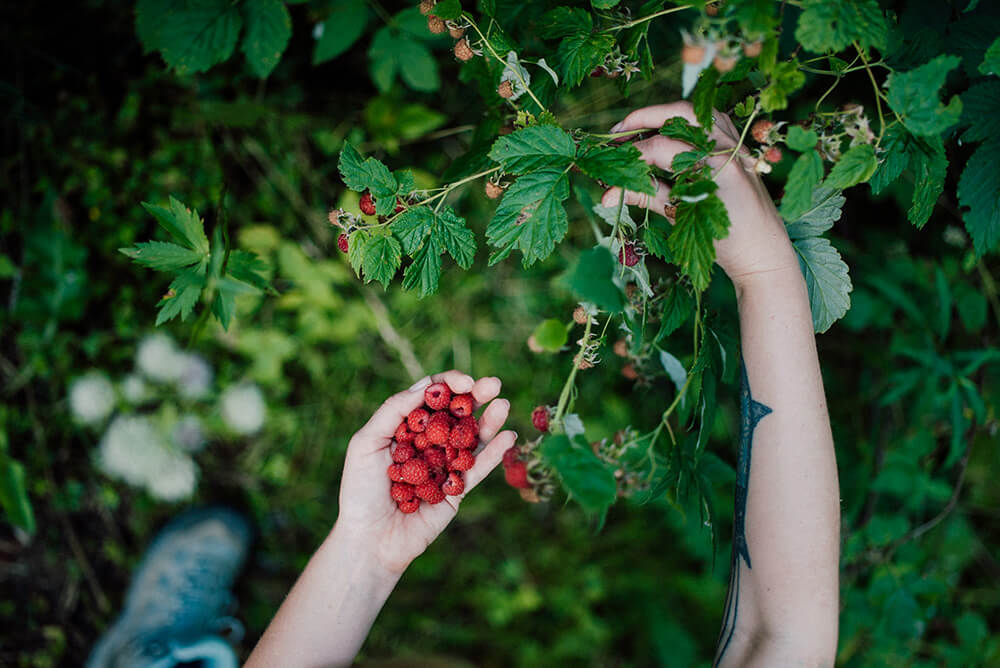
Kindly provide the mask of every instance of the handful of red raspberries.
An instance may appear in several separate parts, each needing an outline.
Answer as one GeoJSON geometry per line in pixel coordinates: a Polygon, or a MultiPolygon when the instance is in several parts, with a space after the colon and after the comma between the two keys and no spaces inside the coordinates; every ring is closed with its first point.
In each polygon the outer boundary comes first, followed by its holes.
{"type": "Polygon", "coordinates": [[[392,483],[390,491],[391,497],[403,513],[415,513],[423,500],[431,505],[441,503],[446,495],[457,496],[465,491],[464,472],[472,468],[476,460],[473,451],[479,442],[479,426],[473,414],[475,403],[470,393],[454,395],[447,384],[438,382],[426,387],[424,395],[425,407],[414,409],[397,428],[394,435],[395,445],[391,454],[393,462],[386,471],[392,483]]]}

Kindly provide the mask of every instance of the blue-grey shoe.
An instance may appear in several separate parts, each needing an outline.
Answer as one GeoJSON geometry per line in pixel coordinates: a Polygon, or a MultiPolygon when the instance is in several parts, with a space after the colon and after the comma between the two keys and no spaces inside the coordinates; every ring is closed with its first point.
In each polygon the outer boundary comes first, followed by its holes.
{"type": "Polygon", "coordinates": [[[180,665],[210,668],[231,668],[238,664],[230,642],[239,642],[243,632],[242,626],[232,615],[235,605],[230,589],[246,558],[251,538],[250,526],[243,517],[228,509],[213,508],[188,512],[170,522],[155,538],[134,574],[122,614],[96,644],[87,663],[87,668],[169,668],[180,665]]]}

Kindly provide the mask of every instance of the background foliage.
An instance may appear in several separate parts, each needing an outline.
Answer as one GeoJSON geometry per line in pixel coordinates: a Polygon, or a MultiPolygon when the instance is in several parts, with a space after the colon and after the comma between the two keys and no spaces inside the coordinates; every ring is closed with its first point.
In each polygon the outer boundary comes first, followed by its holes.
{"type": "MultiPolygon", "coordinates": [[[[325,214],[332,205],[357,211],[357,194],[345,189],[336,165],[345,141],[392,166],[412,169],[417,187],[433,187],[474,143],[495,137],[503,116],[500,98],[453,61],[449,37],[432,37],[414,7],[362,2],[197,2],[217,30],[203,49],[172,50],[175,34],[191,34],[174,2],[91,2],[52,12],[32,2],[10,10],[2,163],[0,361],[0,496],[7,518],[1,526],[0,664],[53,665],[78,662],[118,607],[131,569],[155,529],[187,503],[166,503],[101,475],[93,461],[99,433],[73,423],[67,399],[70,383],[95,367],[116,378],[134,369],[136,347],[157,320],[154,306],[172,282],[117,252],[162,236],[140,201],[165,206],[171,194],[202,213],[212,242],[226,229],[234,249],[255,252],[277,294],[239,297],[228,330],[211,320],[172,321],[164,329],[213,363],[217,389],[252,380],[264,389],[269,411],[264,431],[249,437],[219,431],[197,459],[202,478],[192,503],[227,502],[250,512],[259,530],[253,559],[238,591],[250,646],[336,515],[338,471],[347,439],[383,398],[423,372],[455,366],[477,375],[501,374],[519,434],[531,434],[530,410],[557,398],[572,355],[533,354],[525,341],[546,318],[568,323],[576,300],[560,278],[591,242],[589,208],[571,199],[566,240],[527,269],[509,260],[486,270],[487,253],[478,253],[471,272],[444,271],[435,297],[365,285],[356,279],[325,214]]],[[[888,52],[896,67],[935,93],[927,108],[909,108],[890,92],[888,103],[913,135],[887,135],[899,159],[850,192],[831,237],[854,277],[850,312],[818,339],[841,471],[844,523],[840,666],[992,665],[1000,659],[995,462],[1000,371],[994,362],[1000,317],[993,238],[961,217],[963,203],[988,221],[991,185],[964,179],[994,177],[995,133],[968,110],[988,110],[997,81],[985,79],[999,20],[994,8],[965,2],[880,3],[893,31],[842,36],[828,26],[872,24],[876,18],[835,15],[855,4],[802,2],[782,6],[782,36],[818,50],[845,48],[854,39],[888,52]],[[945,155],[952,166],[923,204],[912,196],[945,155]],[[930,149],[911,138],[933,134],[930,149]]],[[[702,665],[710,660],[725,595],[736,405],[730,385],[720,385],[707,448],[719,458],[703,491],[713,506],[717,545],[696,501],[672,495],[611,506],[601,531],[577,504],[526,504],[495,475],[468,499],[452,528],[407,572],[364,648],[366,658],[447,653],[478,665],[702,665]]],[[[548,93],[559,124],[602,132],[635,107],[680,96],[680,33],[697,9],[649,22],[649,54],[657,67],[631,82],[627,100],[616,82],[579,75],[580,87],[548,93]]],[[[578,404],[588,406],[588,438],[609,438],[626,425],[654,425],[676,390],[663,374],[641,387],[621,375],[623,361],[606,351],[604,363],[580,375],[578,404]]],[[[458,190],[454,201],[482,248],[493,208],[477,186],[458,190]]],[[[810,113],[830,80],[806,73],[783,115],[794,121],[810,113]]],[[[510,25],[529,25],[554,3],[497,3],[496,12],[510,25]]],[[[717,277],[706,293],[723,334],[734,307],[731,286],[717,277]]],[[[862,71],[842,78],[835,99],[871,105],[871,84],[862,71]]],[[[796,162],[787,158],[769,176],[776,195],[796,162]]],[[[524,49],[542,55],[555,44],[536,40],[524,49]]]]}

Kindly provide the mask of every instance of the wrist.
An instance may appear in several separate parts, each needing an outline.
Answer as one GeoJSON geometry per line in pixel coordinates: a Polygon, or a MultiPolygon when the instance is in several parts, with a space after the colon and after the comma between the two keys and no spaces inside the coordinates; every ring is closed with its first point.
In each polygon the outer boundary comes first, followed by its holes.
{"type": "Polygon", "coordinates": [[[735,277],[731,277],[738,300],[750,293],[773,292],[790,288],[805,288],[805,279],[796,259],[793,262],[767,270],[752,272],[735,277]]]}
{"type": "Polygon", "coordinates": [[[395,586],[408,564],[391,567],[385,565],[380,557],[377,542],[370,531],[365,531],[338,519],[319,550],[336,556],[338,562],[351,564],[350,568],[359,577],[379,589],[388,588],[389,592],[395,586]]]}

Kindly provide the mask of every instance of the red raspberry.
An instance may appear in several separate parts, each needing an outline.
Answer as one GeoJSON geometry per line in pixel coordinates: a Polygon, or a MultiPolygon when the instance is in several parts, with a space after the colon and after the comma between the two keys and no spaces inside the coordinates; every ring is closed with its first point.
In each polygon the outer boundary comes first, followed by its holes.
{"type": "Polygon", "coordinates": [[[407,418],[407,425],[412,432],[420,433],[425,431],[429,415],[427,411],[421,408],[417,408],[410,412],[407,418]]]}
{"type": "Polygon", "coordinates": [[[392,460],[397,463],[404,463],[415,456],[416,452],[412,445],[406,444],[399,444],[392,453],[392,460]]]}
{"type": "Polygon", "coordinates": [[[433,505],[442,502],[445,498],[445,494],[438,485],[428,482],[423,484],[416,486],[414,490],[416,496],[433,505]]]}
{"type": "Polygon", "coordinates": [[[340,251],[344,253],[347,253],[349,249],[349,236],[345,233],[341,233],[338,237],[337,244],[340,251]]]}
{"type": "Polygon", "coordinates": [[[502,460],[504,467],[508,466],[515,462],[519,461],[520,449],[515,445],[506,450],[503,455],[502,460]]]}
{"type": "Polygon", "coordinates": [[[439,487],[447,480],[447,470],[443,467],[432,467],[429,472],[428,482],[439,487]]]}
{"type": "Polygon", "coordinates": [[[445,413],[435,413],[427,422],[425,433],[429,443],[436,445],[443,445],[447,443],[450,435],[451,427],[445,413]]]}
{"type": "Polygon", "coordinates": [[[451,29],[450,32],[453,38],[457,37],[458,41],[454,45],[453,53],[458,60],[466,62],[472,59],[475,55],[466,38],[464,38],[464,29],[451,29]]]}
{"type": "Polygon", "coordinates": [[[390,480],[394,482],[404,482],[405,480],[403,473],[403,464],[395,463],[388,466],[387,474],[390,480]]]}
{"type": "Polygon", "coordinates": [[[450,402],[452,394],[450,388],[444,383],[434,383],[426,388],[424,394],[425,402],[430,409],[437,411],[447,408],[450,402]]]}
{"type": "Polygon", "coordinates": [[[466,393],[454,396],[450,403],[450,408],[451,414],[458,418],[462,418],[471,415],[474,409],[474,401],[471,394],[466,393]]]}
{"type": "Polygon", "coordinates": [[[441,467],[445,466],[447,462],[445,450],[439,447],[428,447],[423,453],[423,459],[429,465],[433,467],[441,467]]]}
{"type": "Polygon", "coordinates": [[[452,430],[447,443],[455,448],[464,449],[474,448],[478,443],[477,432],[473,431],[467,424],[458,424],[452,430]]]}
{"type": "Polygon", "coordinates": [[[419,7],[421,14],[425,16],[429,15],[433,10],[434,5],[436,4],[435,0],[421,0],[419,7]]]}
{"type": "Polygon", "coordinates": [[[619,262],[624,265],[630,267],[636,265],[639,261],[639,257],[635,249],[635,245],[631,243],[626,243],[619,251],[619,262]]]}
{"type": "Polygon", "coordinates": [[[425,433],[419,433],[414,436],[413,442],[413,447],[420,451],[424,451],[430,444],[425,433]]]}
{"type": "Polygon", "coordinates": [[[491,181],[487,181],[484,188],[487,197],[492,200],[498,199],[504,192],[502,187],[498,184],[491,181]]]}
{"type": "Polygon", "coordinates": [[[402,473],[403,481],[413,485],[419,485],[427,481],[429,473],[428,464],[423,460],[419,458],[413,458],[403,464],[402,473]]]}
{"type": "Polygon", "coordinates": [[[405,419],[397,428],[395,432],[394,437],[397,443],[402,444],[410,443],[414,440],[415,434],[408,429],[407,422],[405,419]]]}
{"type": "Polygon", "coordinates": [[[449,464],[449,468],[454,471],[466,471],[472,468],[475,463],[475,457],[470,450],[464,449],[459,451],[459,452],[453,461],[449,464]]]}
{"type": "Polygon", "coordinates": [[[477,421],[474,416],[469,415],[459,419],[455,426],[462,425],[470,429],[475,433],[478,434],[479,430],[479,426],[477,421]]]}
{"type": "Polygon", "coordinates": [[[543,406],[538,406],[533,410],[531,418],[533,426],[541,432],[547,432],[549,424],[549,412],[547,407],[543,406]]]}
{"type": "Polygon", "coordinates": [[[767,143],[768,137],[774,125],[773,121],[762,119],[754,123],[751,129],[751,134],[756,141],[760,143],[767,143]]]}
{"type": "Polygon", "coordinates": [[[516,461],[511,464],[504,467],[505,477],[506,482],[512,487],[520,489],[530,489],[531,485],[527,477],[527,469],[524,463],[520,461],[516,461]]]}
{"type": "Polygon", "coordinates": [[[441,489],[445,494],[455,496],[460,495],[464,492],[465,486],[461,473],[453,471],[449,475],[447,481],[442,485],[441,489]]]}
{"type": "Polygon", "coordinates": [[[768,162],[773,164],[780,162],[783,156],[781,149],[775,146],[773,146],[764,153],[764,159],[768,162]]]}
{"type": "Polygon", "coordinates": [[[420,499],[415,497],[410,500],[403,502],[398,502],[397,505],[400,511],[406,514],[411,514],[415,512],[419,509],[420,503],[420,499]]]}
{"type": "Polygon", "coordinates": [[[408,501],[414,497],[414,490],[413,486],[405,483],[394,483],[391,487],[390,495],[393,500],[399,502],[403,502],[408,501]]]}
{"type": "Polygon", "coordinates": [[[444,20],[434,15],[428,15],[427,20],[428,30],[434,34],[441,34],[447,31],[447,27],[444,20]]]}
{"type": "Polygon", "coordinates": [[[359,207],[363,213],[370,216],[376,214],[376,210],[373,197],[370,192],[366,191],[360,198],[359,207]]]}
{"type": "Polygon", "coordinates": [[[397,197],[397,203],[394,209],[394,213],[398,214],[398,213],[402,212],[405,208],[405,204],[401,198],[397,197]]]}
{"type": "Polygon", "coordinates": [[[446,461],[449,465],[455,458],[458,455],[459,449],[450,445],[445,447],[445,453],[446,461]]]}
{"type": "Polygon", "coordinates": [[[502,81],[499,85],[497,91],[499,96],[505,99],[509,99],[513,97],[514,93],[513,86],[510,81],[502,81]]]}

